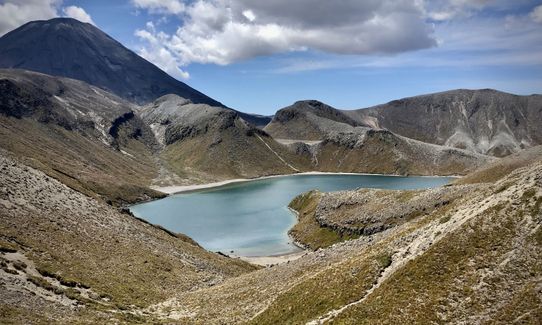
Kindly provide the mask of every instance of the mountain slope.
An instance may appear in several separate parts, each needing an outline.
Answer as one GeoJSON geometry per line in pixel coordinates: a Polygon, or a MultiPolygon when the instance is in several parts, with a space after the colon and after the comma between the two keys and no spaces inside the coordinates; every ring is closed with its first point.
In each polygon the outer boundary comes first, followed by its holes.
{"type": "Polygon", "coordinates": [[[266,175],[294,173],[309,167],[309,160],[305,157],[292,153],[284,146],[279,144],[264,132],[247,123],[235,111],[203,104],[194,104],[187,100],[175,95],[167,95],[138,110],[138,114],[152,129],[163,148],[161,156],[167,167],[186,180],[190,179],[194,182],[212,181],[233,178],[248,178],[266,175]]]}
{"type": "Polygon", "coordinates": [[[158,147],[151,130],[132,111],[134,106],[117,97],[97,88],[76,80],[55,77],[28,71],[8,69],[0,71],[0,147],[10,151],[22,158],[29,164],[64,182],[71,187],[89,195],[98,196],[116,203],[129,202],[161,195],[147,188],[158,171],[151,156],[158,147]]]}
{"type": "Polygon", "coordinates": [[[294,152],[311,158],[313,169],[329,172],[353,172],[395,174],[436,175],[465,174],[492,160],[490,157],[454,148],[441,146],[414,140],[395,134],[390,131],[365,127],[362,121],[349,116],[349,112],[339,110],[317,101],[300,101],[291,106],[279,110],[270,123],[264,129],[280,142],[287,144],[294,152]]]}
{"type": "Polygon", "coordinates": [[[2,150],[0,158],[0,244],[0,323],[95,323],[115,323],[154,322],[155,318],[143,309],[164,300],[177,293],[215,285],[228,278],[252,271],[255,267],[239,260],[231,259],[206,251],[185,236],[171,233],[137,219],[129,214],[120,212],[106,204],[75,191],[43,173],[21,163],[2,150]]]}
{"type": "Polygon", "coordinates": [[[91,24],[83,23],[71,18],[57,18],[45,21],[36,21],[30,22],[8,33],[0,38],[0,68],[14,68],[30,70],[56,76],[61,76],[84,81],[113,93],[132,102],[139,103],[147,103],[165,94],[174,93],[198,103],[205,103],[222,106],[221,104],[183,83],[173,78],[152,64],[131,51],[91,24]]]}
{"type": "Polygon", "coordinates": [[[322,142],[314,145],[308,145],[309,149],[302,151],[311,153],[311,157],[318,170],[334,172],[352,172],[407,175],[449,175],[466,174],[492,161],[494,158],[458,149],[430,144],[403,137],[386,130],[378,130],[359,127],[348,133],[332,133],[326,136],[322,142]]]}
{"type": "Polygon", "coordinates": [[[386,129],[402,136],[428,143],[468,150],[472,152],[497,156],[504,156],[522,149],[542,144],[542,95],[519,96],[488,89],[483,90],[457,90],[401,99],[385,104],[369,108],[351,111],[335,109],[317,101],[302,101],[278,111],[272,121],[264,129],[276,138],[283,139],[321,140],[330,132],[350,132],[353,127],[362,126],[378,129],[386,129]]]}
{"type": "MultiPolygon", "coordinates": [[[[94,26],[71,18],[55,18],[50,20],[30,22],[0,37],[0,68],[10,68],[23,69],[80,80],[103,89],[136,104],[146,104],[166,94],[175,94],[188,99],[195,103],[203,103],[215,106],[224,106],[224,105],[172,77],[151,63],[136,54],[94,26]]],[[[270,121],[270,117],[239,112],[242,118],[255,125],[263,127],[270,121]]]]}
{"type": "Polygon", "coordinates": [[[361,123],[375,127],[384,128],[401,135],[425,142],[461,148],[480,153],[498,156],[504,156],[522,149],[537,145],[542,144],[542,95],[519,96],[488,89],[480,90],[456,90],[401,99],[382,105],[355,111],[344,112],[361,123]]]}

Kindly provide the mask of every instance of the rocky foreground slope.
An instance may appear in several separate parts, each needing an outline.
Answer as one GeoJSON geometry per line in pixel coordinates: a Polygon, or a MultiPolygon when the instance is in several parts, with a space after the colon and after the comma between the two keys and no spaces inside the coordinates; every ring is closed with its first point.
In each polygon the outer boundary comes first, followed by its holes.
{"type": "Polygon", "coordinates": [[[172,233],[146,223],[126,213],[121,212],[100,201],[81,194],[41,172],[22,164],[4,151],[0,151],[0,297],[0,323],[107,323],[151,321],[157,318],[144,311],[146,307],[160,302],[178,293],[216,285],[226,279],[257,269],[252,265],[205,251],[190,239],[185,236],[172,233]]]}
{"type": "Polygon", "coordinates": [[[519,165],[510,162],[498,163],[501,170],[509,170],[497,179],[486,181],[482,177],[472,184],[455,185],[426,191],[398,191],[364,190],[325,194],[319,193],[306,194],[293,201],[292,207],[300,211],[301,231],[322,233],[317,236],[301,236],[297,239],[308,245],[317,243],[326,236],[330,240],[321,246],[329,247],[309,253],[295,261],[232,278],[215,287],[184,293],[151,308],[181,322],[192,323],[246,323],[257,324],[298,323],[393,324],[431,323],[506,324],[514,323],[538,324],[542,317],[542,148],[536,146],[530,154],[529,162],[519,165]]]}

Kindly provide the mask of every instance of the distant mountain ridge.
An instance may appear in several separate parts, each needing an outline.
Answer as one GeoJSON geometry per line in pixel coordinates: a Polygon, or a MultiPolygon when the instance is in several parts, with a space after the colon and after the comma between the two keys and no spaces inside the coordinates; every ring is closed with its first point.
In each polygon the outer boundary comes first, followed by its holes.
{"type": "Polygon", "coordinates": [[[347,112],[352,118],[370,126],[384,128],[401,135],[414,139],[426,142],[466,149],[475,152],[497,156],[504,156],[542,143],[542,95],[521,96],[490,89],[470,90],[460,89],[437,93],[406,98],[369,108],[347,112]]]}
{"type": "Polygon", "coordinates": [[[405,98],[369,108],[356,110],[340,110],[316,101],[301,101],[278,111],[273,120],[264,129],[274,137],[284,139],[321,140],[333,131],[351,132],[353,128],[361,126],[379,129],[386,129],[405,137],[428,143],[468,150],[472,152],[497,156],[504,156],[542,143],[542,95],[520,96],[487,89],[482,90],[457,90],[405,98]]]}

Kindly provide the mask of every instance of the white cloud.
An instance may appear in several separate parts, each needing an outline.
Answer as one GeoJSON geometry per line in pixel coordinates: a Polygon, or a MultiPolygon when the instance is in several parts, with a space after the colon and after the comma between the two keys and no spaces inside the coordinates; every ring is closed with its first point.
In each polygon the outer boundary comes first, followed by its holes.
{"type": "Polygon", "coordinates": [[[530,14],[530,16],[532,19],[534,21],[538,23],[542,23],[542,5],[538,5],[540,6],[535,7],[530,14]]]}
{"type": "Polygon", "coordinates": [[[138,54],[154,64],[167,73],[176,78],[185,79],[189,79],[190,76],[188,72],[184,71],[179,67],[180,65],[178,59],[166,48],[162,44],[168,42],[169,36],[164,33],[154,33],[154,24],[151,22],[147,22],[147,30],[136,30],[135,35],[141,39],[146,41],[148,45],[147,47],[141,48],[138,54]]]}
{"type": "Polygon", "coordinates": [[[149,10],[152,13],[173,14],[177,15],[185,11],[185,6],[183,2],[176,0],[132,0],[132,2],[137,8],[149,10]]]}
{"type": "Polygon", "coordinates": [[[446,67],[506,65],[540,65],[542,56],[542,35],[536,22],[542,20],[542,6],[537,7],[530,13],[517,14],[517,7],[526,7],[530,0],[517,0],[513,2],[505,0],[393,0],[370,1],[348,0],[337,1],[319,0],[282,0],[264,1],[242,0],[195,0],[187,3],[182,11],[169,11],[166,16],[181,22],[176,32],[168,35],[158,31],[156,25],[148,25],[146,29],[138,31],[138,35],[145,45],[140,53],[161,67],[170,66],[170,72],[195,62],[225,65],[256,57],[280,53],[309,51],[310,55],[302,54],[293,61],[279,63],[274,72],[285,73],[346,67],[350,68],[405,67],[446,67]],[[152,57],[160,57],[163,62],[153,61],[152,57]]]}
{"type": "Polygon", "coordinates": [[[250,21],[251,22],[253,22],[256,18],[255,14],[251,11],[253,10],[244,10],[242,13],[244,17],[250,21]]]}
{"type": "Polygon", "coordinates": [[[82,22],[89,23],[95,25],[91,17],[83,8],[75,6],[69,6],[63,8],[63,13],[68,17],[76,19],[82,22]]]}
{"type": "Polygon", "coordinates": [[[57,8],[61,1],[62,0],[6,0],[0,2],[0,36],[11,30],[16,28],[23,24],[33,20],[43,20],[52,18],[58,16],[57,8]]]}
{"type": "Polygon", "coordinates": [[[491,9],[495,11],[505,11],[512,8],[516,8],[529,3],[532,0],[516,0],[512,1],[508,0],[416,0],[422,10],[428,18],[437,21],[449,21],[456,18],[468,18],[485,9],[491,9]]]}
{"type": "MultiPolygon", "coordinates": [[[[184,24],[180,26],[175,34],[168,36],[162,46],[178,59],[179,65],[185,65],[195,62],[204,63],[227,64],[259,56],[283,52],[313,50],[341,54],[371,54],[398,53],[432,47],[437,44],[432,35],[432,25],[426,23],[418,5],[407,0],[393,1],[369,1],[347,0],[336,2],[325,0],[286,0],[264,1],[236,0],[196,0],[181,10],[169,10],[169,14],[180,14],[184,24]]],[[[158,6],[150,6],[156,1],[144,0],[133,0],[139,3],[138,7],[156,10],[158,6]],[[146,8],[139,2],[147,2],[146,8]]],[[[151,29],[146,30],[156,38],[156,32],[151,29]]],[[[162,11],[166,9],[165,2],[160,2],[162,11]]]]}
{"type": "Polygon", "coordinates": [[[275,73],[294,73],[306,71],[333,69],[353,69],[360,68],[364,71],[373,68],[441,68],[490,67],[538,67],[542,66],[542,35],[539,25],[534,22],[528,14],[515,16],[493,17],[489,16],[455,20],[437,26],[435,34],[439,41],[439,47],[421,51],[416,51],[394,56],[324,56],[301,57],[278,59],[278,66],[271,71],[275,73]]]}

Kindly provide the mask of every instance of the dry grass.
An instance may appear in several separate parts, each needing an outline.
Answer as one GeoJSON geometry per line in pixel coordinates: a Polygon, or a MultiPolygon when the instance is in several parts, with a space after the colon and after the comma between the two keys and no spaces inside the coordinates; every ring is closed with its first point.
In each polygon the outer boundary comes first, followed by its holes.
{"type": "Polygon", "coordinates": [[[150,197],[159,197],[163,195],[148,188],[152,178],[156,176],[156,168],[150,157],[150,152],[136,141],[128,141],[124,150],[131,151],[138,159],[127,156],[116,150],[73,131],[68,131],[58,126],[42,124],[28,119],[17,119],[0,116],[0,147],[8,150],[16,156],[24,160],[26,164],[42,171],[72,188],[87,195],[107,200],[115,204],[134,202],[150,197]]]}

